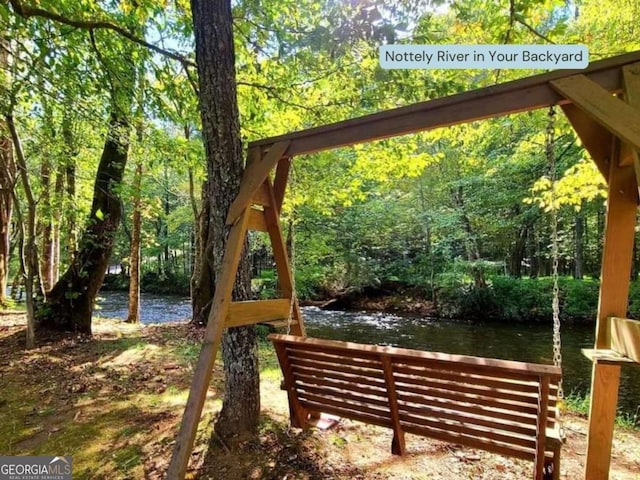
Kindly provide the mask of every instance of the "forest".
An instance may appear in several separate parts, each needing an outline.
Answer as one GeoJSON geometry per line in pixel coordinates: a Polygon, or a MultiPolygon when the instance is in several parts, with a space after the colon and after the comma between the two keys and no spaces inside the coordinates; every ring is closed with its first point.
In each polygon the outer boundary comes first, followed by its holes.
{"type": "MultiPolygon", "coordinates": [[[[0,11],[0,315],[24,311],[26,329],[5,345],[30,349],[58,338],[70,340],[59,332],[113,339],[115,348],[127,350],[130,324],[138,325],[145,305],[141,292],[191,298],[189,325],[165,332],[148,329],[143,342],[157,342],[192,372],[194,339],[201,340],[210,312],[228,229],[224,219],[241,181],[248,142],[527,77],[541,70],[382,70],[378,48],[391,44],[585,44],[591,62],[640,49],[640,4],[635,0],[283,0],[272,1],[138,0],[1,0],[0,11]],[[99,295],[112,290],[128,291],[128,316],[111,331],[95,315],[99,295]]],[[[397,311],[435,318],[529,324],[552,323],[553,269],[559,274],[561,320],[596,325],[608,185],[559,106],[301,156],[293,161],[281,219],[294,278],[293,291],[303,304],[332,308],[397,311]]],[[[220,393],[221,408],[209,440],[228,453],[231,438],[257,430],[260,405],[258,358],[270,366],[253,327],[240,327],[225,334],[222,349],[227,386],[220,393]]],[[[251,231],[234,290],[234,300],[277,298],[279,285],[269,236],[251,231]]],[[[117,463],[115,470],[83,470],[86,478],[143,478],[152,478],[167,465],[150,466],[140,458],[158,455],[136,451],[132,465],[117,463]]],[[[628,317],[640,317],[640,255],[635,236],[628,317]]],[[[96,387],[88,380],[80,387],[73,379],[72,394],[96,387]]],[[[160,369],[141,380],[154,378],[174,375],[160,369]]],[[[121,388],[129,396],[138,377],[121,388]]],[[[343,468],[335,478],[354,474],[343,468]]]]}
{"type": "MultiPolygon", "coordinates": [[[[99,265],[75,272],[92,285],[86,310],[101,287],[104,264],[108,265],[107,286],[116,287],[188,294],[194,287],[202,245],[198,234],[202,213],[202,190],[206,172],[198,107],[195,65],[188,52],[194,48],[188,5],[180,1],[84,6],[55,2],[40,11],[15,1],[3,6],[3,196],[0,303],[7,306],[26,286],[38,297],[36,316],[46,317],[47,304],[79,294],[77,282],[64,276],[91,247],[81,243],[94,234],[108,244],[99,265]],[[113,175],[97,167],[111,147],[125,151],[113,175]],[[106,172],[110,181],[107,191],[119,204],[102,205],[93,190],[106,172]],[[92,219],[109,216],[108,232],[93,232],[92,219]],[[105,28],[91,26],[94,17],[111,24],[105,28]],[[115,145],[103,144],[105,138],[113,138],[115,145]],[[113,117],[116,106],[124,118],[113,117]]],[[[586,320],[594,316],[606,196],[603,181],[562,114],[538,111],[296,159],[288,201],[284,207],[285,227],[295,234],[295,265],[298,295],[304,299],[327,299],[366,288],[394,292],[406,290],[436,304],[436,314],[475,317],[489,304],[496,319],[539,320],[524,304],[502,311],[497,305],[511,300],[522,278],[536,303],[548,304],[552,210],[558,217],[559,273],[586,283],[565,281],[565,302],[571,319],[586,320]],[[556,169],[551,173],[545,142],[547,128],[553,128],[556,169]],[[576,304],[575,296],[590,297],[586,304],[576,304]]],[[[536,1],[511,2],[511,15],[503,15],[499,2],[411,3],[397,2],[385,9],[372,2],[314,4],[298,8],[287,2],[269,8],[248,2],[235,6],[234,21],[238,101],[243,142],[510,80],[534,72],[515,70],[489,71],[381,70],[376,49],[384,43],[585,43],[593,60],[638,48],[633,2],[614,2],[602,8],[590,2],[536,1]]],[[[268,296],[273,288],[273,264],[267,241],[258,234],[250,241],[255,295],[268,296]]],[[[136,322],[136,305],[129,316],[136,322]]],[[[634,261],[634,279],[640,258],[634,261]]]]}

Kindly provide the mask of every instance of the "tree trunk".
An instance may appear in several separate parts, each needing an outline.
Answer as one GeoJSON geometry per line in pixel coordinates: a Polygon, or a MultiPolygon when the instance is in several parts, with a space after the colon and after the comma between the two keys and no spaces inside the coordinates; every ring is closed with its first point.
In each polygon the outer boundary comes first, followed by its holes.
{"type": "Polygon", "coordinates": [[[78,153],[70,119],[69,117],[70,113],[66,111],[63,119],[62,130],[65,146],[65,168],[66,200],[65,217],[67,236],[67,248],[68,262],[73,263],[77,250],[77,231],[76,210],[74,207],[76,200],[76,181],[75,177],[76,171],[76,160],[78,153]]]}
{"type": "Polygon", "coordinates": [[[574,278],[581,280],[583,279],[584,251],[584,227],[585,219],[583,209],[576,213],[575,218],[574,240],[575,242],[574,257],[574,278]]]}
{"type": "Polygon", "coordinates": [[[54,191],[54,206],[52,219],[53,221],[52,240],[53,246],[52,273],[53,285],[59,280],[60,262],[60,247],[61,225],[64,201],[64,190],[65,168],[64,162],[60,161],[56,173],[56,179],[54,191]]]}
{"type": "Polygon", "coordinates": [[[516,278],[521,278],[522,274],[522,266],[525,255],[528,235],[528,225],[521,225],[517,233],[514,245],[511,252],[509,274],[516,278]]]}
{"type": "MultiPolygon", "coordinates": [[[[194,294],[194,322],[205,323],[208,316],[216,278],[220,275],[223,253],[229,229],[225,221],[229,207],[238,191],[243,169],[243,158],[236,91],[235,58],[232,29],[231,1],[191,0],[198,70],[200,82],[200,107],[202,122],[202,131],[207,161],[207,180],[203,193],[202,214],[202,269],[194,294]]],[[[223,406],[215,425],[215,430],[219,436],[228,441],[233,437],[256,433],[259,417],[259,382],[256,338],[254,326],[229,329],[223,337],[222,347],[226,384],[223,406]]],[[[245,249],[241,258],[233,294],[235,300],[245,300],[250,298],[250,279],[248,250],[245,242],[245,249]]]]}
{"type": "Polygon", "coordinates": [[[168,220],[170,213],[170,197],[169,199],[170,192],[168,166],[165,161],[164,168],[164,198],[163,202],[164,212],[162,235],[164,248],[163,249],[163,257],[165,268],[164,272],[174,273],[171,264],[168,229],[168,220]]]}
{"type": "MultiPolygon", "coordinates": [[[[13,154],[13,146],[8,126],[0,117],[0,308],[7,305],[6,293],[9,277],[10,239],[10,231],[13,208],[13,195],[16,172],[13,154]]],[[[0,35],[0,71],[7,72],[9,64],[8,51],[8,43],[4,37],[0,35]]],[[[2,72],[0,78],[8,80],[8,75],[2,72]]]]}
{"type": "Polygon", "coordinates": [[[131,240],[130,261],[129,305],[127,323],[140,323],[140,264],[141,242],[141,184],[143,168],[141,158],[136,163],[135,175],[133,185],[133,207],[131,240]]]}
{"type": "Polygon", "coordinates": [[[44,155],[41,165],[40,174],[42,184],[42,188],[40,200],[42,207],[39,217],[39,229],[41,237],[40,271],[41,271],[43,285],[46,292],[50,291],[54,284],[53,273],[53,236],[52,219],[51,188],[51,165],[48,156],[44,155]]]}
{"type": "MultiPolygon", "coordinates": [[[[7,127],[4,121],[0,121],[0,308],[7,306],[7,301],[6,294],[9,276],[10,238],[10,231],[13,208],[13,197],[14,181],[16,173],[13,157],[13,145],[11,141],[7,127]]],[[[4,50],[0,46],[0,51],[4,50]]]]}
{"type": "Polygon", "coordinates": [[[465,248],[467,255],[467,259],[470,265],[471,273],[474,279],[474,285],[478,288],[482,288],[486,287],[486,281],[483,268],[479,264],[481,257],[479,243],[472,227],[470,219],[467,213],[464,198],[464,194],[462,186],[458,186],[452,190],[453,201],[459,210],[460,220],[464,231],[466,235],[465,244],[465,248]]]}
{"type": "Polygon", "coordinates": [[[109,129],[96,175],[92,206],[86,229],[80,242],[79,250],[65,273],[55,285],[48,296],[46,304],[39,317],[39,326],[50,329],[91,333],[91,318],[95,299],[104,279],[113,245],[115,233],[119,224],[121,215],[120,201],[117,193],[121,183],[128,155],[129,139],[129,129],[128,118],[122,110],[114,106],[111,116],[109,129]]]}
{"type": "MultiPolygon", "coordinates": [[[[38,254],[36,239],[36,205],[27,171],[27,164],[13,117],[10,113],[6,119],[11,135],[16,154],[16,164],[21,180],[27,203],[27,229],[25,242],[24,221],[23,216],[19,214],[20,220],[20,262],[22,272],[25,276],[25,287],[27,318],[26,348],[33,348],[35,341],[35,296],[43,297],[44,293],[39,271],[38,254]],[[37,281],[37,291],[33,288],[37,281]]],[[[17,207],[18,207],[17,199],[13,197],[17,207]]]]}
{"type": "MultiPolygon", "coordinates": [[[[188,168],[189,190],[189,195],[194,221],[194,231],[192,234],[192,260],[191,267],[190,290],[192,298],[196,298],[194,295],[201,272],[201,221],[201,213],[199,210],[195,193],[195,189],[194,170],[190,165],[188,168]]],[[[184,128],[185,139],[189,142],[190,136],[190,128],[187,124],[184,128]]],[[[187,158],[184,160],[188,162],[187,158]]]]}

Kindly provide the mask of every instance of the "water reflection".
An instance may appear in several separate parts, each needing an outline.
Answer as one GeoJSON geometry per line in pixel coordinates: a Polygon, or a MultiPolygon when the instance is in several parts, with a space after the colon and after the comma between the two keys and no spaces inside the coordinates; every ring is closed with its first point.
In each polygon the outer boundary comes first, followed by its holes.
{"type": "MultiPolygon", "coordinates": [[[[542,363],[553,363],[552,325],[524,324],[482,323],[404,317],[380,313],[327,311],[312,307],[305,307],[303,311],[308,334],[315,337],[394,346],[424,350],[542,363]]],[[[564,386],[566,393],[575,392],[583,394],[590,389],[591,363],[581,355],[581,348],[592,348],[594,340],[594,327],[582,325],[562,325],[562,343],[564,386]]],[[[624,365],[622,371],[619,406],[624,412],[635,413],[640,407],[640,367],[636,365],[624,365]]]]}

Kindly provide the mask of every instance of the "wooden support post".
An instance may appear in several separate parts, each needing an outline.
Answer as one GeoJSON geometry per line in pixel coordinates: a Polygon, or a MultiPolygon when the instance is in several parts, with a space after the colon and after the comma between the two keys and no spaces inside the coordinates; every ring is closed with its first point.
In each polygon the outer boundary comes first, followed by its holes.
{"type": "MultiPolygon", "coordinates": [[[[601,281],[595,344],[596,349],[609,349],[611,343],[609,317],[626,317],[635,231],[638,193],[636,186],[635,175],[633,167],[620,167],[617,161],[611,161],[610,166],[609,182],[604,244],[602,258],[601,281]]],[[[611,158],[618,159],[620,142],[615,139],[613,146],[614,152],[611,158]]]]}
{"type": "MultiPolygon", "coordinates": [[[[616,138],[613,143],[613,155],[610,164],[609,183],[599,303],[595,345],[595,349],[609,349],[611,344],[611,333],[609,317],[626,317],[635,229],[638,191],[633,167],[621,167],[618,162],[620,143],[616,138]]],[[[593,365],[593,370],[585,479],[592,480],[603,480],[608,479],[620,371],[619,365],[604,365],[596,360],[593,365]]]]}
{"type": "Polygon", "coordinates": [[[174,446],[172,458],[167,473],[167,478],[171,480],[180,480],[185,477],[205,399],[212,375],[215,361],[232,295],[232,291],[241,254],[246,236],[250,207],[247,207],[241,214],[238,220],[231,228],[227,242],[223,259],[220,278],[217,282],[203,342],[177,439],[174,446]]]}
{"type": "Polygon", "coordinates": [[[593,364],[591,390],[591,399],[589,415],[587,455],[585,473],[585,480],[605,480],[609,479],[612,440],[616,413],[621,366],[617,364],[611,364],[595,360],[593,364]]]}
{"type": "Polygon", "coordinates": [[[273,254],[276,265],[278,280],[281,291],[281,296],[285,298],[291,298],[293,302],[292,313],[292,319],[298,321],[291,326],[291,334],[299,336],[304,336],[306,335],[301,313],[297,300],[294,296],[293,279],[291,273],[286,247],[279,220],[280,214],[270,178],[265,181],[268,186],[271,199],[271,206],[264,206],[264,215],[273,250],[273,254]]]}
{"type": "Polygon", "coordinates": [[[394,434],[392,442],[392,453],[396,455],[403,455],[406,449],[404,432],[400,423],[399,410],[392,363],[390,357],[387,355],[382,355],[381,360],[384,372],[385,381],[386,385],[393,430],[394,434]]]}

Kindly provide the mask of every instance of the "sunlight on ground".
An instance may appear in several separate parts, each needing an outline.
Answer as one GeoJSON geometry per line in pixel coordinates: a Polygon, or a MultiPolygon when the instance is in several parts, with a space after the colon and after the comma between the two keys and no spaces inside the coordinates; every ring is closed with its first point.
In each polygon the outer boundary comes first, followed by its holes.
{"type": "MultiPolygon", "coordinates": [[[[200,333],[185,326],[139,327],[101,319],[91,340],[72,338],[44,344],[29,353],[23,350],[24,328],[13,319],[0,322],[0,364],[2,371],[0,394],[0,453],[17,455],[36,454],[69,455],[74,456],[74,479],[159,479],[164,477],[187,398],[200,346],[200,333]]],[[[416,480],[522,478],[520,472],[530,472],[529,464],[411,436],[407,440],[410,454],[400,459],[390,454],[391,430],[344,420],[328,431],[290,429],[287,394],[280,387],[282,377],[272,345],[261,341],[259,348],[261,371],[261,423],[258,437],[243,444],[237,453],[231,453],[216,442],[211,443],[213,421],[222,404],[222,365],[218,362],[208,392],[192,458],[193,478],[236,480],[251,478],[273,478],[295,480],[322,478],[353,480],[411,479],[416,480]]],[[[636,431],[616,431],[612,476],[617,479],[638,480],[637,472],[640,467],[640,436],[636,431]]],[[[570,439],[563,452],[563,469],[569,478],[583,466],[586,421],[573,417],[568,424],[570,439]]]]}
{"type": "Polygon", "coordinates": [[[166,357],[162,349],[158,345],[139,343],[121,353],[109,361],[103,364],[106,367],[125,367],[136,363],[157,361],[161,357],[166,357]]]}

